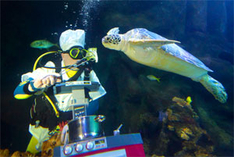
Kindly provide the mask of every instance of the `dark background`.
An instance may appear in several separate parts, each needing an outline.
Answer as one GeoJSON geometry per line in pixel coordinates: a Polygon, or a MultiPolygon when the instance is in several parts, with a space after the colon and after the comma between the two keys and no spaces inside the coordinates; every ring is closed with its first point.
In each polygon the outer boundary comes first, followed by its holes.
{"type": "MultiPolygon", "coordinates": [[[[47,50],[34,49],[30,47],[30,43],[35,40],[42,39],[46,39],[54,43],[58,43],[59,35],[68,28],[79,28],[87,30],[86,39],[86,47],[98,47],[99,63],[94,68],[102,84],[107,91],[107,95],[100,99],[100,113],[106,115],[107,119],[105,123],[106,134],[111,135],[113,130],[117,128],[119,124],[123,123],[122,133],[140,132],[137,121],[141,112],[145,111],[145,106],[148,106],[147,112],[157,115],[159,111],[166,109],[169,105],[173,96],[185,98],[191,95],[193,102],[193,107],[200,117],[200,123],[202,127],[208,131],[215,144],[215,154],[219,156],[233,156],[233,104],[233,1],[116,1],[112,1],[88,2],[81,1],[1,1],[1,142],[0,149],[8,148],[12,152],[17,150],[25,151],[31,136],[28,131],[29,115],[32,99],[22,100],[16,100],[13,96],[13,91],[20,81],[21,75],[32,70],[33,65],[37,57],[47,50]],[[181,76],[140,65],[132,61],[121,52],[105,49],[101,44],[101,38],[112,28],[117,26],[120,27],[120,33],[124,33],[131,29],[142,27],[159,34],[169,39],[179,40],[181,42],[180,46],[185,49],[198,58],[214,71],[211,76],[220,81],[226,89],[229,97],[227,103],[221,104],[199,84],[181,76]],[[145,76],[151,74],[161,78],[161,84],[147,80],[145,76]],[[91,9],[82,7],[89,2],[88,6],[92,6],[91,9]],[[141,106],[137,105],[142,101],[147,104],[141,106]],[[85,16],[79,13],[90,12],[85,16]],[[87,20],[87,25],[84,25],[84,20],[87,20]],[[150,87],[154,88],[151,90],[145,90],[150,87]],[[77,23],[77,27],[73,26],[77,23]]],[[[155,151],[149,151],[150,156],[155,151]]],[[[152,138],[154,133],[149,131],[152,138]]],[[[149,140],[158,140],[153,138],[149,140]]]]}

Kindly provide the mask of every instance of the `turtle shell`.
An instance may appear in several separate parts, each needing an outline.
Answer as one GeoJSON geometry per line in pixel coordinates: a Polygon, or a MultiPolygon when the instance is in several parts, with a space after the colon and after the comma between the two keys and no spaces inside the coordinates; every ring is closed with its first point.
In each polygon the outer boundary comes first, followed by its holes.
{"type": "MultiPolygon", "coordinates": [[[[160,47],[166,53],[171,55],[184,61],[194,65],[207,71],[212,72],[214,72],[205,65],[198,59],[182,48],[175,44],[167,44],[160,47]]],[[[138,29],[133,29],[124,34],[125,39],[129,40],[129,39],[133,40],[146,39],[150,39],[165,40],[169,40],[155,33],[151,32],[146,29],[142,28],[136,28],[138,29]]],[[[152,43],[152,48],[157,48],[159,47],[155,47],[152,43]]],[[[148,44],[147,45],[148,47],[148,44]]]]}

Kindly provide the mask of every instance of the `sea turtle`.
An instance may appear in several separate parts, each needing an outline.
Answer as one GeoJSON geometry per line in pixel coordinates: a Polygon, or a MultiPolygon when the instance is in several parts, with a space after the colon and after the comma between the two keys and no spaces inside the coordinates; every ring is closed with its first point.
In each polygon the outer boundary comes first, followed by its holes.
{"type": "Polygon", "coordinates": [[[124,34],[119,34],[119,28],[115,27],[108,32],[106,36],[102,38],[102,43],[104,47],[111,49],[122,51],[131,59],[134,61],[147,66],[171,72],[187,77],[191,78],[193,81],[200,82],[216,99],[222,103],[225,103],[227,100],[227,94],[222,84],[210,76],[209,77],[208,72],[214,72],[206,66],[198,59],[174,43],[180,43],[174,40],[169,40],[155,33],[151,32],[146,29],[142,28],[136,28],[131,30],[124,34]]]}

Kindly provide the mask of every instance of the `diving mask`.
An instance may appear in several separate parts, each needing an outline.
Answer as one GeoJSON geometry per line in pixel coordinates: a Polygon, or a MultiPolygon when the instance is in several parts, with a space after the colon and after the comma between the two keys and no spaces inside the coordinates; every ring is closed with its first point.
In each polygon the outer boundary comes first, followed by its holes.
{"type": "Polygon", "coordinates": [[[72,48],[69,50],[61,52],[63,53],[68,53],[71,58],[76,59],[81,59],[85,57],[88,52],[88,50],[84,49],[81,47],[76,47],[72,48]]]}

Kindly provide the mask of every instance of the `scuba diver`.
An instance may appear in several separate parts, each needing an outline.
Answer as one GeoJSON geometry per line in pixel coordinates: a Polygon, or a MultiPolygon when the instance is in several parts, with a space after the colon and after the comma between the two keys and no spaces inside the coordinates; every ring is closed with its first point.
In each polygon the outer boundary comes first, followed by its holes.
{"type": "MultiPolygon", "coordinates": [[[[71,103],[72,97],[72,93],[56,94],[55,89],[55,85],[63,82],[72,81],[94,81],[99,83],[99,80],[92,68],[92,66],[97,60],[96,48],[89,48],[88,50],[84,49],[85,43],[85,31],[80,29],[74,30],[69,29],[63,32],[60,37],[59,43],[62,50],[48,52],[40,56],[36,61],[34,65],[33,72],[29,72],[21,76],[21,83],[16,88],[14,92],[14,97],[17,99],[26,99],[30,97],[34,97],[34,102],[30,111],[31,121],[29,125],[29,132],[33,135],[29,143],[26,151],[35,154],[41,151],[42,143],[50,138],[55,133],[59,131],[59,125],[63,124],[72,119],[72,107],[71,103]],[[48,61],[44,66],[37,68],[37,64],[43,56],[53,53],[61,53],[60,57],[52,61],[48,61]]],[[[86,109],[88,115],[94,114],[98,108],[98,104],[97,99],[106,94],[105,90],[100,83],[99,90],[93,92],[85,91],[85,97],[89,99],[89,104],[86,109]]]]}

